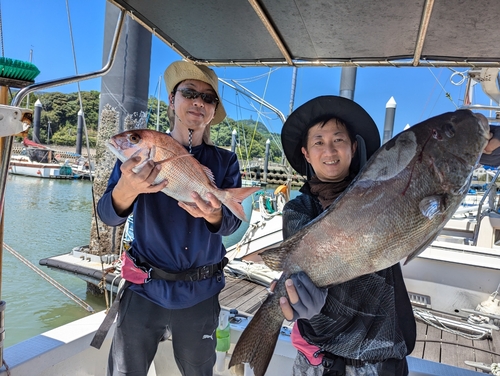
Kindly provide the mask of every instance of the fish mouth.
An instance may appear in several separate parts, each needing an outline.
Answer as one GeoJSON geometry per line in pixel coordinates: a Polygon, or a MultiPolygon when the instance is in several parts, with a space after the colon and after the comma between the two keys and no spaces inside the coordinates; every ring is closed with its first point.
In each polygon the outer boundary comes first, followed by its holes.
{"type": "Polygon", "coordinates": [[[124,160],[124,156],[119,152],[117,143],[113,140],[108,140],[105,144],[105,145],[107,148],[112,154],[123,162],[124,160]]]}
{"type": "Polygon", "coordinates": [[[111,139],[109,140],[108,140],[106,144],[109,148],[109,146],[116,148],[117,148],[118,145],[117,144],[115,140],[111,139]]]}

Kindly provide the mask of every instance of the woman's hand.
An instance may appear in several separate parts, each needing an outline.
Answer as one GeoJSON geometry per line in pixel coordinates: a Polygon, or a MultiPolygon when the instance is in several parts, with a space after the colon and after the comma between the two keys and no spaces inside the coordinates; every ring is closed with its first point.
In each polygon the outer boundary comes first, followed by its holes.
{"type": "Polygon", "coordinates": [[[192,192],[191,195],[195,204],[195,205],[187,204],[183,202],[179,202],[179,206],[185,210],[195,218],[204,218],[207,222],[216,227],[220,226],[222,219],[223,212],[222,211],[222,205],[221,201],[216,198],[212,193],[207,193],[206,197],[209,201],[205,201],[197,192],[192,192]]]}
{"type": "Polygon", "coordinates": [[[160,191],[166,187],[168,183],[167,179],[156,185],[153,184],[158,175],[161,170],[161,165],[157,165],[151,160],[146,162],[139,172],[135,173],[132,169],[141,163],[141,156],[136,156],[130,158],[121,165],[121,176],[113,190],[112,194],[113,204],[117,213],[120,214],[128,210],[138,195],[142,193],[155,193],[160,191]]]}

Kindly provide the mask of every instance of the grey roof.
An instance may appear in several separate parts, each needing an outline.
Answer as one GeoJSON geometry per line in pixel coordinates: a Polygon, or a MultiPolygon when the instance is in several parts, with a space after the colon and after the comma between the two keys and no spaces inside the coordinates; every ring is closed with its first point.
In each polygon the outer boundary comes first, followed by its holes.
{"type": "Polygon", "coordinates": [[[219,66],[230,65],[253,66],[257,65],[276,66],[430,66],[489,66],[500,67],[500,3],[495,0],[316,0],[111,0],[115,5],[128,10],[133,17],[187,59],[204,64],[219,66]]]}

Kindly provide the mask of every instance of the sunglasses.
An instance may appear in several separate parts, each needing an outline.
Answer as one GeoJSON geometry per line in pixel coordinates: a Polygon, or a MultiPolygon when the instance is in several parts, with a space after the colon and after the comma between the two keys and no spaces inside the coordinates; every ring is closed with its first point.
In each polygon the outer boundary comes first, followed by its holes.
{"type": "Polygon", "coordinates": [[[181,92],[182,96],[187,99],[195,99],[199,97],[206,103],[208,104],[215,105],[219,102],[219,98],[214,94],[206,93],[201,93],[192,89],[186,88],[180,88],[182,89],[177,89],[177,91],[181,92]]]}

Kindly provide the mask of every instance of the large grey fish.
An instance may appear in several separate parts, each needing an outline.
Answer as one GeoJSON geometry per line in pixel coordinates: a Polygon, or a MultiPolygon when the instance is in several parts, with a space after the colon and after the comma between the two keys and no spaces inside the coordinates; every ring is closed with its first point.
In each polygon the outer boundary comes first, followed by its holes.
{"type": "Polygon", "coordinates": [[[263,376],[271,359],[284,318],[279,303],[279,298],[286,295],[284,283],[289,276],[300,271],[306,272],[317,286],[324,287],[331,286],[387,268],[406,258],[407,262],[424,250],[434,239],[460,204],[468,189],[474,168],[487,142],[489,127],[485,117],[467,110],[459,110],[431,118],[412,127],[396,136],[377,151],[342,195],[322,214],[278,247],[265,251],[261,255],[266,264],[273,269],[283,271],[273,293],[269,295],[243,332],[233,352],[229,366],[241,372],[243,363],[249,363],[256,376],[263,376]]]}
{"type": "Polygon", "coordinates": [[[111,137],[107,144],[108,149],[123,162],[134,156],[141,156],[142,160],[138,166],[134,167],[134,171],[139,171],[149,160],[153,160],[156,164],[161,164],[162,168],[153,184],[157,184],[167,179],[170,183],[161,191],[177,200],[190,204],[193,200],[190,195],[194,190],[204,199],[209,192],[213,194],[241,220],[247,221],[241,202],[248,196],[260,189],[259,187],[251,187],[220,189],[215,185],[212,173],[207,167],[201,164],[178,142],[169,135],[154,130],[144,129],[137,129],[120,133],[111,137]]]}

